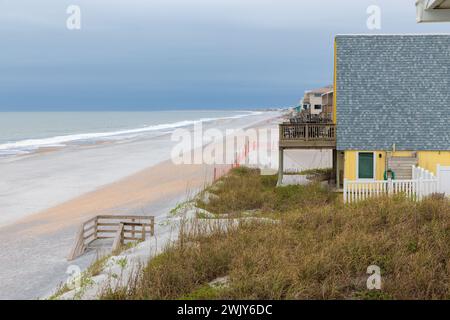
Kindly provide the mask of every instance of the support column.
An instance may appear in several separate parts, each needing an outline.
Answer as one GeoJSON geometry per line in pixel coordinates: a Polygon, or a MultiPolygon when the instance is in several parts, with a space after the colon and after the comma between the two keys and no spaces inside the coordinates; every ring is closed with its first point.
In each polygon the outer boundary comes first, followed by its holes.
{"type": "Polygon", "coordinates": [[[341,161],[341,157],[340,152],[336,150],[336,188],[339,189],[340,189],[341,182],[340,179],[340,173],[341,161]]]}
{"type": "Polygon", "coordinates": [[[338,150],[334,149],[332,151],[332,174],[333,174],[335,179],[335,183],[337,184],[336,177],[338,171],[337,168],[337,151],[338,150]]]}
{"type": "Polygon", "coordinates": [[[284,168],[284,150],[281,146],[279,149],[279,162],[278,175],[278,179],[277,186],[279,186],[282,184],[284,168]]]}

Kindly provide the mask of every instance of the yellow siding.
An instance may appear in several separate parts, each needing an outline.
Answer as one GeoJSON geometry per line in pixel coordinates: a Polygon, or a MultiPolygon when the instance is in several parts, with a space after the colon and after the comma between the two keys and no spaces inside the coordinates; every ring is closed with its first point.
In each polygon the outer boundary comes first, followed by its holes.
{"type": "Polygon", "coordinates": [[[344,178],[351,180],[357,180],[357,156],[358,152],[375,152],[376,161],[375,162],[376,177],[374,178],[377,180],[382,180],[384,175],[385,167],[385,152],[376,151],[370,150],[365,151],[346,151],[344,158],[344,178]],[[382,156],[381,158],[379,157],[380,153],[382,156]]]}
{"type": "Polygon", "coordinates": [[[346,151],[344,157],[344,178],[347,179],[352,180],[356,180],[356,171],[357,163],[356,158],[357,152],[355,151],[346,151]]]}
{"type": "Polygon", "coordinates": [[[439,164],[443,166],[450,166],[450,151],[423,151],[418,153],[418,160],[419,166],[432,172],[436,175],[436,169],[438,164],[439,164]]]}
{"type": "MultiPolygon", "coordinates": [[[[386,167],[386,158],[387,152],[383,151],[377,151],[369,150],[367,151],[345,151],[344,160],[344,178],[351,180],[357,180],[357,156],[358,152],[375,152],[376,160],[376,180],[383,180],[386,167]],[[379,157],[380,153],[382,157],[379,157]]],[[[436,174],[437,163],[444,166],[450,166],[450,151],[419,151],[417,154],[419,166],[436,174]]],[[[401,156],[407,157],[412,156],[413,152],[411,151],[398,151],[394,153],[390,152],[394,156],[403,157],[401,156]]]]}

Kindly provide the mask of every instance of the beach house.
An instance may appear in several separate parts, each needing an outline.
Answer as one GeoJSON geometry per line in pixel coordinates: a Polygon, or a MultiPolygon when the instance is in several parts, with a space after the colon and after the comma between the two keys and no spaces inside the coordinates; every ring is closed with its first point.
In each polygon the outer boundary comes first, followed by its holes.
{"type": "Polygon", "coordinates": [[[428,192],[438,192],[450,194],[450,35],[342,35],[335,38],[335,59],[333,125],[325,125],[312,127],[290,127],[285,124],[280,126],[280,150],[287,147],[333,148],[333,161],[337,187],[351,190],[357,193],[385,192],[390,188],[399,188],[413,194],[417,188],[416,177],[429,177],[430,183],[428,192]],[[388,181],[397,181],[392,185],[388,185],[388,181]]]}
{"type": "Polygon", "coordinates": [[[303,109],[305,110],[309,110],[311,115],[318,115],[322,113],[323,109],[323,100],[322,96],[332,90],[332,86],[326,86],[328,87],[324,87],[311,90],[305,92],[303,100],[303,109]]]}
{"type": "Polygon", "coordinates": [[[412,179],[412,165],[416,165],[436,175],[441,174],[438,170],[443,170],[444,179],[450,180],[450,176],[445,168],[450,165],[450,35],[345,35],[335,37],[335,122],[337,126],[336,148],[338,152],[337,162],[344,178],[350,180],[384,180],[388,176],[398,179],[412,179]]]}
{"type": "Polygon", "coordinates": [[[325,119],[332,121],[333,117],[334,100],[333,95],[334,97],[334,93],[332,89],[321,95],[323,96],[322,97],[322,117],[325,119]]]}

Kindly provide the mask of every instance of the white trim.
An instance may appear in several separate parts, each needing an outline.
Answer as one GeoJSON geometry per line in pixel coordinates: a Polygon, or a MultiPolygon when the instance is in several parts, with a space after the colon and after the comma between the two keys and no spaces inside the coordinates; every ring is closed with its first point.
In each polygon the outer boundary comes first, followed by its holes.
{"type": "Polygon", "coordinates": [[[376,152],[368,151],[358,151],[356,157],[356,179],[359,181],[375,181],[376,179],[376,152]],[[373,155],[373,177],[372,179],[362,178],[364,179],[359,178],[359,154],[362,153],[372,153],[373,155]]]}
{"type": "Polygon", "coordinates": [[[428,0],[427,3],[426,7],[427,11],[429,9],[435,9],[441,5],[446,1],[444,0],[428,0]]]}
{"type": "Polygon", "coordinates": [[[416,0],[416,19],[418,23],[427,22],[450,22],[450,9],[439,9],[439,5],[444,2],[441,0],[416,0]]]}

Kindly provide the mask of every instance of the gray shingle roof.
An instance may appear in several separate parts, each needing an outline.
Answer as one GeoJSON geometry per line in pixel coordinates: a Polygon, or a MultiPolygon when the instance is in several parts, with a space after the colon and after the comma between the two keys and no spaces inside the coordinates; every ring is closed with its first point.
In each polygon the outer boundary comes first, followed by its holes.
{"type": "Polygon", "coordinates": [[[350,35],[336,37],[337,55],[336,101],[337,105],[337,150],[390,150],[395,142],[397,150],[450,150],[450,35],[350,35]]]}

